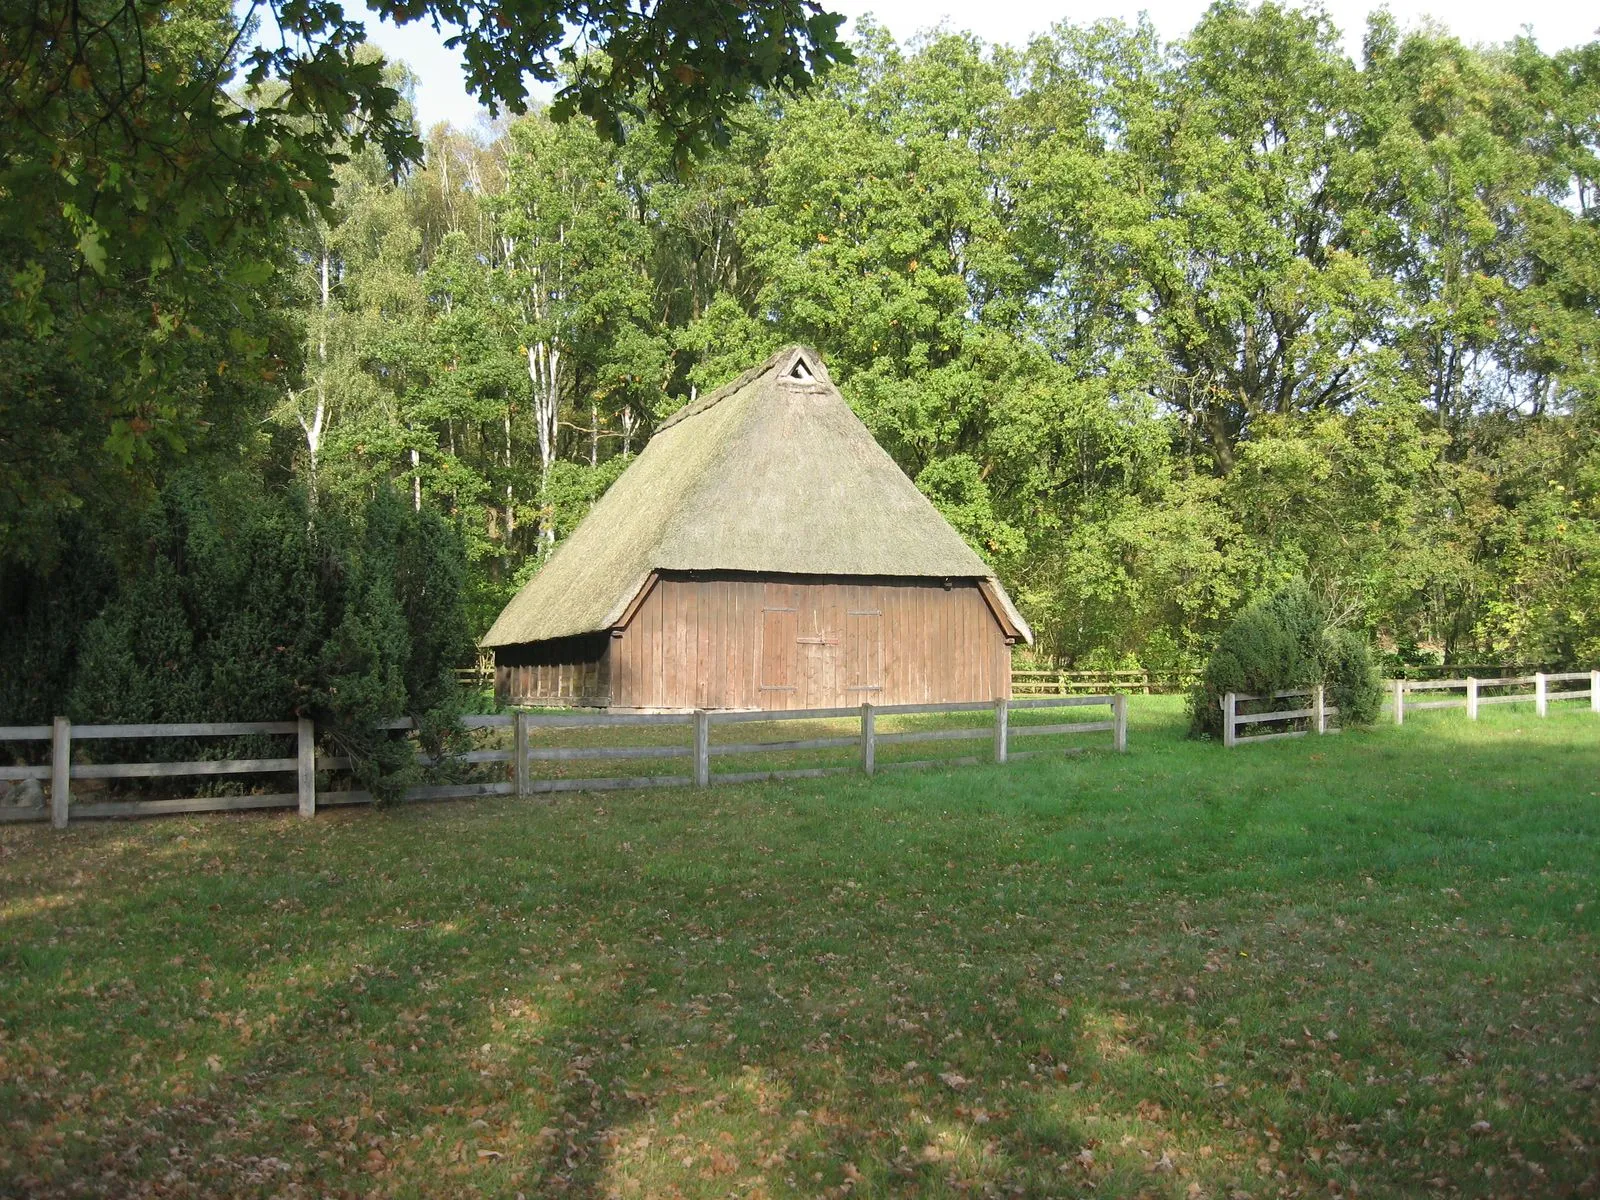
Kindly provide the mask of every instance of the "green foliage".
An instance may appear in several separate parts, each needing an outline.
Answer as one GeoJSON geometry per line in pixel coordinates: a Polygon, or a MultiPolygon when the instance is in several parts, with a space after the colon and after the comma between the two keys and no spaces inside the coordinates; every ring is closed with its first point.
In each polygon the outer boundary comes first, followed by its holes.
{"type": "MultiPolygon", "coordinates": [[[[152,85],[123,99],[162,131],[193,84],[190,156],[162,166],[108,132],[82,136],[99,103],[92,88],[60,88],[0,164],[0,245],[13,283],[1,308],[0,588],[56,570],[74,529],[95,528],[102,579],[14,609],[45,646],[144,558],[127,550],[141,512],[189,454],[305,489],[313,523],[360,511],[390,489],[461,536],[467,632],[478,635],[669,414],[791,340],[813,343],[872,433],[1007,583],[1037,632],[1040,654],[1064,664],[1203,664],[1244,603],[1297,576],[1328,602],[1331,623],[1442,661],[1587,662],[1600,653],[1600,49],[1543,54],[1529,38],[1486,49],[1375,16],[1356,61],[1322,13],[1223,0],[1171,44],[1146,24],[1060,25],[1020,50],[941,30],[902,47],[868,21],[847,64],[831,18],[787,0],[747,7],[710,40],[679,37],[710,19],[702,4],[603,14],[590,5],[389,4],[398,19],[461,15],[470,70],[489,98],[520,105],[523,67],[566,86],[559,103],[482,136],[440,127],[413,163],[407,71],[358,46],[358,29],[321,0],[293,14],[303,39],[229,59],[235,15],[209,3],[161,10],[149,32],[152,85]],[[592,58],[561,59],[553,12],[590,17],[592,58]]],[[[386,656],[403,623],[382,587],[327,622],[326,664],[373,712],[417,678],[386,656]]],[[[10,699],[64,695],[66,661],[28,648],[33,691],[10,699]]],[[[85,51],[94,82],[123,27],[114,20],[85,51]]],[[[63,60],[26,60],[23,75],[74,78],[63,60]]],[[[377,555],[361,538],[328,536],[336,555],[377,555]]]]}
{"type": "Polygon", "coordinates": [[[1381,680],[1368,638],[1359,631],[1347,628],[1332,628],[1326,632],[1323,650],[1322,680],[1325,685],[1327,703],[1338,708],[1340,725],[1346,728],[1371,724],[1377,719],[1383,698],[1381,680]]]}
{"type": "MultiPolygon", "coordinates": [[[[141,524],[137,563],[80,633],[63,710],[76,720],[165,722],[279,720],[302,714],[316,720],[325,745],[356,760],[356,775],[380,797],[392,798],[417,774],[407,742],[373,727],[381,720],[408,715],[424,720],[424,742],[436,752],[459,698],[452,670],[472,653],[463,610],[464,568],[459,538],[437,514],[413,511],[386,489],[357,513],[324,504],[311,510],[301,493],[261,494],[245,478],[184,473],[173,481],[141,524]]],[[[4,681],[7,696],[19,691],[10,669],[4,681]]],[[[40,578],[29,604],[53,581],[40,578]]],[[[90,558],[81,569],[94,575],[101,568],[90,558]]]]}
{"type": "Polygon", "coordinates": [[[517,114],[527,111],[528,78],[547,84],[562,82],[550,111],[558,121],[582,113],[610,140],[621,142],[635,121],[648,115],[665,138],[681,152],[699,153],[731,141],[730,114],[757,90],[800,91],[832,62],[850,62],[851,54],[837,34],[844,19],[813,0],[747,0],[735,6],[716,0],[682,0],[670,5],[636,7],[584,0],[514,0],[487,5],[478,0],[377,0],[373,10],[402,24],[423,18],[461,28],[444,43],[463,52],[468,85],[494,113],[502,106],[517,114]],[[580,58],[575,31],[581,31],[582,44],[598,52],[580,58]]]}
{"type": "Polygon", "coordinates": [[[242,82],[237,17],[222,0],[157,5],[105,0],[40,0],[0,9],[0,278],[0,353],[22,370],[0,387],[0,426],[7,486],[0,489],[0,539],[12,553],[48,558],[55,518],[87,504],[102,510],[149,496],[172,461],[204,442],[225,444],[258,418],[285,366],[276,276],[287,226],[333,198],[333,167],[349,144],[371,144],[394,162],[418,150],[399,93],[383,81],[381,58],[358,53],[360,37],[333,5],[317,3],[304,10],[309,34],[328,26],[330,37],[251,52],[242,82]],[[262,84],[270,68],[281,83],[240,100],[229,87],[262,84]]]}
{"type": "Polygon", "coordinates": [[[1381,698],[1378,676],[1365,638],[1356,631],[1331,627],[1327,603],[1298,578],[1244,609],[1222,633],[1189,702],[1192,735],[1221,735],[1221,698],[1228,693],[1262,695],[1325,684],[1329,703],[1339,707],[1341,723],[1351,726],[1368,723],[1376,716],[1381,698]]]}

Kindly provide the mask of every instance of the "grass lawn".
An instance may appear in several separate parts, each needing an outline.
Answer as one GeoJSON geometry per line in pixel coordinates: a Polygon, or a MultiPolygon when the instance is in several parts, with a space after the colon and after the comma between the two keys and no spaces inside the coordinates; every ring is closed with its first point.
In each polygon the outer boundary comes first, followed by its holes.
{"type": "Polygon", "coordinates": [[[1031,1196],[1588,1195],[1600,1187],[1600,717],[1563,705],[1542,722],[1522,706],[1408,717],[1407,726],[1225,750],[1183,741],[1180,703],[1163,698],[1133,701],[1129,754],[735,787],[406,806],[396,810],[196,817],[49,828],[0,826],[0,1195],[326,1196],[1031,1196]]]}

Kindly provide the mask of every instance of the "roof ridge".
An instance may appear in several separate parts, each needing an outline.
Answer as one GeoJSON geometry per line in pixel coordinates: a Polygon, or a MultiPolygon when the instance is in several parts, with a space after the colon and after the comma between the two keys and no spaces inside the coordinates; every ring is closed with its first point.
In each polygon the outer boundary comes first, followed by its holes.
{"type": "Polygon", "coordinates": [[[690,417],[703,412],[747,387],[775,368],[784,355],[794,349],[794,346],[786,346],[776,351],[760,365],[746,370],[732,380],[711,392],[692,400],[663,421],[657,428],[656,433],[661,432],[690,417]]]}

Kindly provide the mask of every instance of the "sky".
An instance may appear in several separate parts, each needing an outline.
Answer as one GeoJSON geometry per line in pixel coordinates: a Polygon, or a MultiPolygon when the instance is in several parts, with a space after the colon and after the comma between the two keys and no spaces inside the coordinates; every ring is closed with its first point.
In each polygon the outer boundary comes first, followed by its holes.
{"type": "MultiPolygon", "coordinates": [[[[953,29],[971,31],[988,42],[1020,45],[1062,19],[1085,25],[1101,18],[1120,18],[1132,23],[1143,10],[1165,39],[1180,37],[1200,18],[1210,0],[1085,0],[1077,5],[999,0],[834,0],[828,7],[849,17],[847,36],[855,19],[869,13],[902,43],[919,31],[941,23],[953,29]]],[[[1432,16],[1467,42],[1502,43],[1528,29],[1546,53],[1600,38],[1600,12],[1587,0],[1521,0],[1520,4],[1491,0],[1392,0],[1386,5],[1405,29],[1432,16]]],[[[481,111],[463,87],[460,56],[443,48],[444,37],[422,22],[401,29],[374,20],[356,0],[346,8],[366,21],[370,38],[392,58],[404,59],[418,75],[417,112],[424,129],[442,121],[470,129],[481,111]]],[[[1377,6],[1362,0],[1325,0],[1325,9],[1345,35],[1347,52],[1357,57],[1368,11],[1377,6]]]]}

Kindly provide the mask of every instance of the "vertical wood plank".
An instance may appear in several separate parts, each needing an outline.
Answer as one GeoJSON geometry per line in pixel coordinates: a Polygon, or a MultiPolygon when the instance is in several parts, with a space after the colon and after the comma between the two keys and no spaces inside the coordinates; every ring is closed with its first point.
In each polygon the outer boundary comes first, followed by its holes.
{"type": "Polygon", "coordinates": [[[881,705],[900,703],[899,678],[899,660],[903,652],[903,641],[899,635],[899,594],[902,589],[887,584],[876,588],[876,606],[883,614],[882,634],[884,649],[882,664],[882,690],[874,696],[875,702],[881,705]]]}
{"type": "Polygon", "coordinates": [[[1325,699],[1325,686],[1320,683],[1313,688],[1313,703],[1314,731],[1320,735],[1327,733],[1327,719],[1325,699]]]}
{"type": "Polygon", "coordinates": [[[671,708],[684,706],[679,684],[685,655],[685,634],[682,592],[679,581],[663,579],[659,585],[663,593],[663,658],[661,706],[671,708]]]}
{"type": "Polygon", "coordinates": [[[316,807],[315,792],[315,744],[313,723],[310,718],[302,717],[297,720],[297,795],[299,816],[305,820],[314,816],[316,807]]]}
{"type": "Polygon", "coordinates": [[[1536,672],[1535,677],[1535,695],[1536,715],[1542,718],[1547,716],[1548,708],[1547,679],[1544,672],[1536,672]]]}
{"type": "Polygon", "coordinates": [[[1600,713],[1600,671],[1593,671],[1590,678],[1590,690],[1591,712],[1600,713]]]}
{"type": "Polygon", "coordinates": [[[1112,704],[1113,714],[1113,747],[1116,752],[1124,754],[1127,750],[1127,695],[1120,693],[1113,696],[1112,704]]]}
{"type": "Polygon", "coordinates": [[[625,695],[613,687],[613,704],[627,707],[659,707],[662,665],[661,622],[660,602],[662,586],[658,580],[647,598],[639,616],[639,623],[645,642],[642,648],[641,675],[636,691],[625,695]]]}
{"type": "Polygon", "coordinates": [[[861,705],[861,748],[863,772],[870,777],[875,773],[875,717],[872,704],[868,702],[861,705]]]}
{"type": "Polygon", "coordinates": [[[1004,764],[1008,757],[1008,724],[1009,702],[1004,698],[994,701],[994,757],[996,763],[1004,764]]]}
{"type": "Polygon", "coordinates": [[[1394,723],[1402,726],[1404,718],[1404,680],[1398,678],[1393,681],[1393,707],[1394,723]]]}
{"type": "Polygon", "coordinates": [[[747,619],[747,587],[743,581],[734,581],[731,585],[730,639],[728,670],[729,677],[728,702],[730,708],[743,708],[748,706],[745,670],[750,640],[750,632],[747,619]]]}
{"type": "Polygon", "coordinates": [[[695,786],[704,787],[709,785],[709,742],[710,714],[702,709],[697,709],[694,714],[694,746],[695,786]]]}
{"type": "Polygon", "coordinates": [[[724,590],[724,635],[723,658],[719,669],[722,682],[723,706],[729,708],[737,707],[738,677],[737,665],[740,634],[739,614],[741,606],[741,593],[738,581],[728,581],[722,585],[724,590]]]}
{"type": "Polygon", "coordinates": [[[696,707],[697,682],[695,677],[698,636],[696,601],[692,587],[686,582],[680,582],[677,587],[681,652],[674,668],[675,676],[673,689],[675,693],[674,706],[696,707]]]}
{"type": "Polygon", "coordinates": [[[693,587],[695,610],[695,660],[692,673],[695,684],[695,702],[698,708],[711,707],[709,680],[712,655],[712,635],[714,619],[707,581],[697,581],[693,587]]]}
{"type": "Polygon", "coordinates": [[[520,709],[514,716],[514,745],[513,750],[515,794],[520,798],[525,797],[529,794],[529,737],[528,714],[520,709]]]}
{"type": "Polygon", "coordinates": [[[70,794],[71,723],[67,718],[58,716],[54,718],[52,735],[51,816],[53,828],[63,829],[67,826],[70,794]]]}
{"type": "Polygon", "coordinates": [[[1230,692],[1225,694],[1221,701],[1222,709],[1223,735],[1225,748],[1232,748],[1236,743],[1236,735],[1235,722],[1237,698],[1235,693],[1230,692]]]}
{"type": "Polygon", "coordinates": [[[1479,687],[1478,680],[1474,677],[1469,677],[1466,682],[1466,704],[1467,718],[1474,721],[1478,719],[1479,701],[1479,687]]]}
{"type": "Polygon", "coordinates": [[[922,651],[919,657],[920,673],[917,702],[931,702],[933,695],[933,685],[934,663],[939,650],[936,627],[937,621],[937,608],[929,588],[921,587],[917,589],[919,605],[918,627],[922,651]]]}

